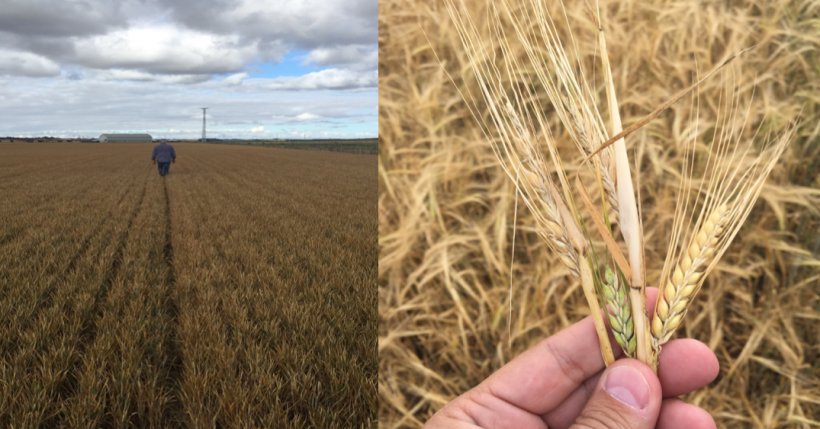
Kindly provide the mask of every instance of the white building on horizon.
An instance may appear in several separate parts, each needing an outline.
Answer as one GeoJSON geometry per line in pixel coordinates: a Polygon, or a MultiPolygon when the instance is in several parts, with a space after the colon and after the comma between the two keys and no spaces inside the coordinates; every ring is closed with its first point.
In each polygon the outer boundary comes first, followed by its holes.
{"type": "Polygon", "coordinates": [[[109,134],[108,133],[100,135],[99,140],[100,143],[151,143],[153,139],[150,134],[109,134]]]}

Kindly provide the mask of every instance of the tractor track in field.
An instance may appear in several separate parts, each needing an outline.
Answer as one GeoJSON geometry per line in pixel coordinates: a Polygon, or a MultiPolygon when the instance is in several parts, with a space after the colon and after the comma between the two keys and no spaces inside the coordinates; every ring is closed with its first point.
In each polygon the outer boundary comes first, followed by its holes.
{"type": "MultiPolygon", "coordinates": [[[[111,262],[107,271],[94,298],[94,302],[88,311],[89,315],[83,320],[76,346],[76,358],[67,371],[67,376],[57,388],[56,392],[61,401],[65,401],[75,395],[79,383],[78,376],[83,368],[83,357],[87,349],[95,340],[97,333],[97,321],[101,318],[103,311],[103,304],[119,272],[122,263],[122,259],[133,223],[143,205],[147,189],[147,181],[145,181],[140,192],[137,202],[129,215],[126,225],[119,237],[111,262]]],[[[53,421],[55,427],[62,426],[62,414],[58,414],[53,421]]]]}
{"type": "Polygon", "coordinates": [[[167,355],[164,361],[166,376],[165,385],[170,397],[168,404],[163,412],[165,422],[177,422],[182,426],[184,418],[184,408],[179,392],[183,375],[182,355],[180,350],[179,327],[179,309],[176,294],[176,271],[174,263],[174,251],[172,239],[172,223],[170,202],[167,181],[163,179],[163,187],[165,207],[165,230],[163,252],[163,259],[166,265],[166,275],[164,281],[165,294],[164,309],[168,322],[168,327],[165,338],[167,355]]]}

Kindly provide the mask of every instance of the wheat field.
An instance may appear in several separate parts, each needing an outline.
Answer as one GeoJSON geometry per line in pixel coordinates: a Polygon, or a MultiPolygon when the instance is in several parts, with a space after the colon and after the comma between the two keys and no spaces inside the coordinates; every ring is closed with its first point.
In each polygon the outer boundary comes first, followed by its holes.
{"type": "MultiPolygon", "coordinates": [[[[740,138],[780,133],[798,118],[795,136],[762,189],[760,200],[697,296],[676,336],[700,339],[716,352],[722,368],[716,382],[685,398],[711,412],[720,428],[796,428],[820,426],[820,300],[817,293],[820,282],[820,93],[820,4],[809,0],[707,2],[652,0],[601,2],[609,54],[624,127],[636,122],[732,54],[751,47],[728,67],[625,140],[634,163],[645,238],[648,284],[657,285],[669,241],[683,161],[681,143],[694,137],[701,149],[719,130],[728,85],[736,92],[744,116],[725,123],[733,126],[747,118],[749,126],[740,138]]],[[[418,427],[448,401],[473,386],[529,346],[589,314],[579,283],[536,233],[534,217],[516,195],[514,184],[500,167],[480,123],[493,123],[488,110],[469,111],[465,98],[480,98],[480,89],[444,2],[385,0],[380,5],[379,292],[379,420],[382,427],[418,427]]],[[[595,35],[597,28],[589,2],[567,2],[563,11],[558,2],[547,2],[560,32],[601,100],[605,100],[595,35]]],[[[464,2],[485,43],[475,49],[502,57],[493,35],[509,22],[496,19],[489,2],[464,2]]],[[[563,153],[577,153],[557,119],[549,125],[563,153]]],[[[567,171],[580,169],[580,156],[565,158],[567,171]]],[[[542,102],[546,117],[552,111],[545,97],[532,103],[542,102]]],[[[523,86],[529,83],[518,75],[509,81],[523,86]]]]}
{"type": "Polygon", "coordinates": [[[136,144],[0,143],[0,344],[0,427],[369,427],[375,422],[377,351],[373,333],[376,328],[376,221],[372,212],[376,202],[375,157],[368,155],[199,144],[175,144],[178,157],[168,177],[160,178],[150,161],[151,145],[136,144]]]}

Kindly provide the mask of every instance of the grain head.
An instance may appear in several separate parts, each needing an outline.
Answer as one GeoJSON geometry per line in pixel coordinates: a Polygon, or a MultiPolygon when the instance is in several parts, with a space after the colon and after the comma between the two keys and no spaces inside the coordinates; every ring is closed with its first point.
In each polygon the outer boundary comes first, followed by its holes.
{"type": "MultiPolygon", "coordinates": [[[[700,178],[693,178],[697,155],[693,153],[687,155],[681,180],[680,206],[676,209],[672,237],[661,276],[660,289],[651,325],[651,330],[656,348],[669,340],[682,321],[691,302],[742,226],[757,198],[767,177],[794,135],[794,125],[774,138],[756,132],[750,137],[743,135],[749,117],[738,118],[739,106],[744,100],[731,84],[722,100],[724,114],[717,122],[713,141],[707,150],[706,165],[700,178]],[[756,140],[762,140],[763,149],[756,155],[751,155],[756,140]],[[697,206],[698,210],[694,225],[687,219],[695,209],[691,206],[697,206]],[[688,191],[693,183],[697,184],[694,198],[689,198],[688,191]]],[[[694,144],[689,150],[695,151],[694,144]]]]}

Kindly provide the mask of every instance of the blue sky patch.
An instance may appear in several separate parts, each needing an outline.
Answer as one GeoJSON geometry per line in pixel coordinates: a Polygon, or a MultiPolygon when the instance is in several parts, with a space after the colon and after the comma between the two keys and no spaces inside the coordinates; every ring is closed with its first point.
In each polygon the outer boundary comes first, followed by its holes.
{"type": "Polygon", "coordinates": [[[251,78],[273,78],[285,76],[300,76],[312,72],[322,70],[322,67],[306,62],[308,51],[299,49],[295,49],[290,51],[283,57],[281,62],[253,62],[248,64],[246,70],[251,78]]]}

